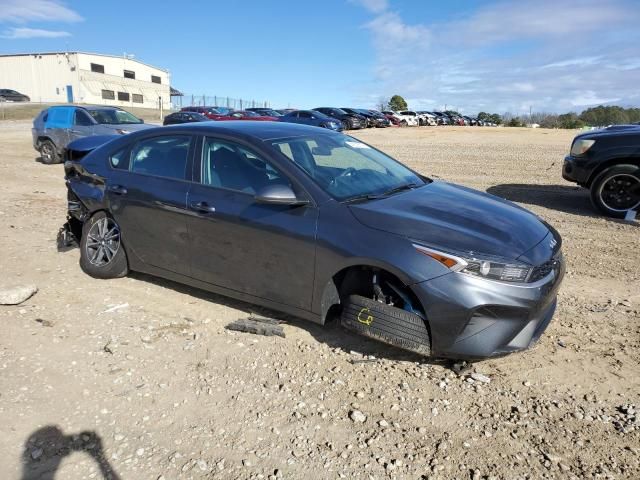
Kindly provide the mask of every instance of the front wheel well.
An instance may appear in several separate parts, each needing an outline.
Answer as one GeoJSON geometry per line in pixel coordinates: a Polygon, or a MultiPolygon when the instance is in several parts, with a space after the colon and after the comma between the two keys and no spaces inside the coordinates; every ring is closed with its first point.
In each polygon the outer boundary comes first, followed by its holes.
{"type": "Polygon", "coordinates": [[[52,141],[50,137],[44,136],[40,136],[37,138],[37,142],[38,146],[45,141],[52,141]]]}
{"type": "Polygon", "coordinates": [[[622,157],[608,160],[602,163],[595,168],[591,174],[586,184],[586,188],[591,188],[595,179],[604,171],[614,166],[619,165],[634,165],[640,168],[640,157],[622,157]]]}
{"type": "Polygon", "coordinates": [[[400,308],[417,311],[426,319],[425,310],[419,299],[411,289],[393,273],[379,267],[367,265],[357,265],[345,268],[335,274],[328,283],[323,296],[323,320],[330,320],[330,314],[336,314],[339,310],[341,304],[351,295],[357,295],[371,299],[384,296],[381,300],[392,302],[400,308]]]}

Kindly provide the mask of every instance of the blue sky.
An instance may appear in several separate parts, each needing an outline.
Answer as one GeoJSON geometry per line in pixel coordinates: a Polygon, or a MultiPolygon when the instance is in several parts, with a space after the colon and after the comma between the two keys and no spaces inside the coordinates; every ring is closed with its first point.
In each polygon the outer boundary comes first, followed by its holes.
{"type": "Polygon", "coordinates": [[[73,50],[115,54],[131,53],[144,62],[170,69],[173,86],[185,92],[269,101],[274,106],[314,107],[319,106],[374,106],[382,99],[399,93],[416,109],[456,108],[468,114],[480,111],[524,113],[532,107],[534,111],[578,111],[597,104],[640,105],[640,4],[637,0],[467,1],[461,2],[393,0],[290,0],[196,1],[166,4],[158,1],[120,1],[0,0],[0,53],[73,50]]]}

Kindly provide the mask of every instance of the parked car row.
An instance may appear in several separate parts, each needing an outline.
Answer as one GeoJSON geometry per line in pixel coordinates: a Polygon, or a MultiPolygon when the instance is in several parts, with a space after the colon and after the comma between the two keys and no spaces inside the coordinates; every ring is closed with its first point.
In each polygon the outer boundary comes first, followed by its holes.
{"type": "MultiPolygon", "coordinates": [[[[482,125],[477,120],[470,117],[457,117],[440,112],[410,111],[395,112],[390,110],[380,112],[372,109],[321,107],[309,110],[284,109],[279,110],[263,107],[254,107],[243,110],[234,110],[228,107],[218,106],[189,106],[166,116],[162,125],[170,125],[212,121],[278,121],[320,127],[335,131],[394,126],[448,125],[452,124],[465,125],[482,125]]],[[[33,144],[35,149],[40,152],[42,161],[47,164],[60,162],[66,145],[73,140],[87,136],[124,134],[150,127],[134,115],[118,107],[104,106],[86,106],[64,105],[50,107],[44,110],[34,119],[33,134],[33,144]]]]}
{"type": "MultiPolygon", "coordinates": [[[[461,115],[454,112],[422,111],[403,111],[396,113],[402,120],[407,120],[406,126],[411,126],[415,125],[422,126],[450,125],[463,126],[497,126],[493,123],[484,121],[471,116],[461,115]]],[[[393,114],[395,112],[385,112],[393,114]]]]}

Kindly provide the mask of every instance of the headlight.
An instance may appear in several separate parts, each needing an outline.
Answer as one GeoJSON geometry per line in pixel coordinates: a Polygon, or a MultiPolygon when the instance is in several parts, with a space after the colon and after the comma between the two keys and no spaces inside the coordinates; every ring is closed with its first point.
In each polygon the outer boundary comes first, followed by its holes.
{"type": "Polygon", "coordinates": [[[493,280],[522,283],[527,282],[532,267],[517,263],[505,263],[488,260],[474,259],[468,261],[468,265],[460,272],[493,280]]]}
{"type": "Polygon", "coordinates": [[[523,283],[527,282],[533,268],[532,266],[523,264],[518,262],[506,261],[494,258],[466,258],[438,251],[419,245],[413,244],[414,248],[419,252],[434,259],[454,272],[457,272],[491,280],[516,283],[523,283]]]}
{"type": "Polygon", "coordinates": [[[582,155],[588,151],[592,147],[596,140],[584,139],[580,139],[573,142],[570,153],[573,156],[577,156],[582,155]]]}

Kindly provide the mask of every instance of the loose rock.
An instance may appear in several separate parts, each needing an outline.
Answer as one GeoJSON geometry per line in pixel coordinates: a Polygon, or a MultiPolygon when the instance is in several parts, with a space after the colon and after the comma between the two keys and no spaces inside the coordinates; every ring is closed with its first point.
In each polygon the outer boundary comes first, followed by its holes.
{"type": "Polygon", "coordinates": [[[363,413],[358,410],[353,410],[349,415],[350,419],[355,422],[358,423],[363,423],[366,421],[366,417],[363,413]]]}
{"type": "Polygon", "coordinates": [[[18,305],[22,303],[28,299],[36,293],[39,289],[34,285],[28,285],[24,286],[18,286],[10,288],[4,289],[0,289],[0,305],[18,305]]]}

